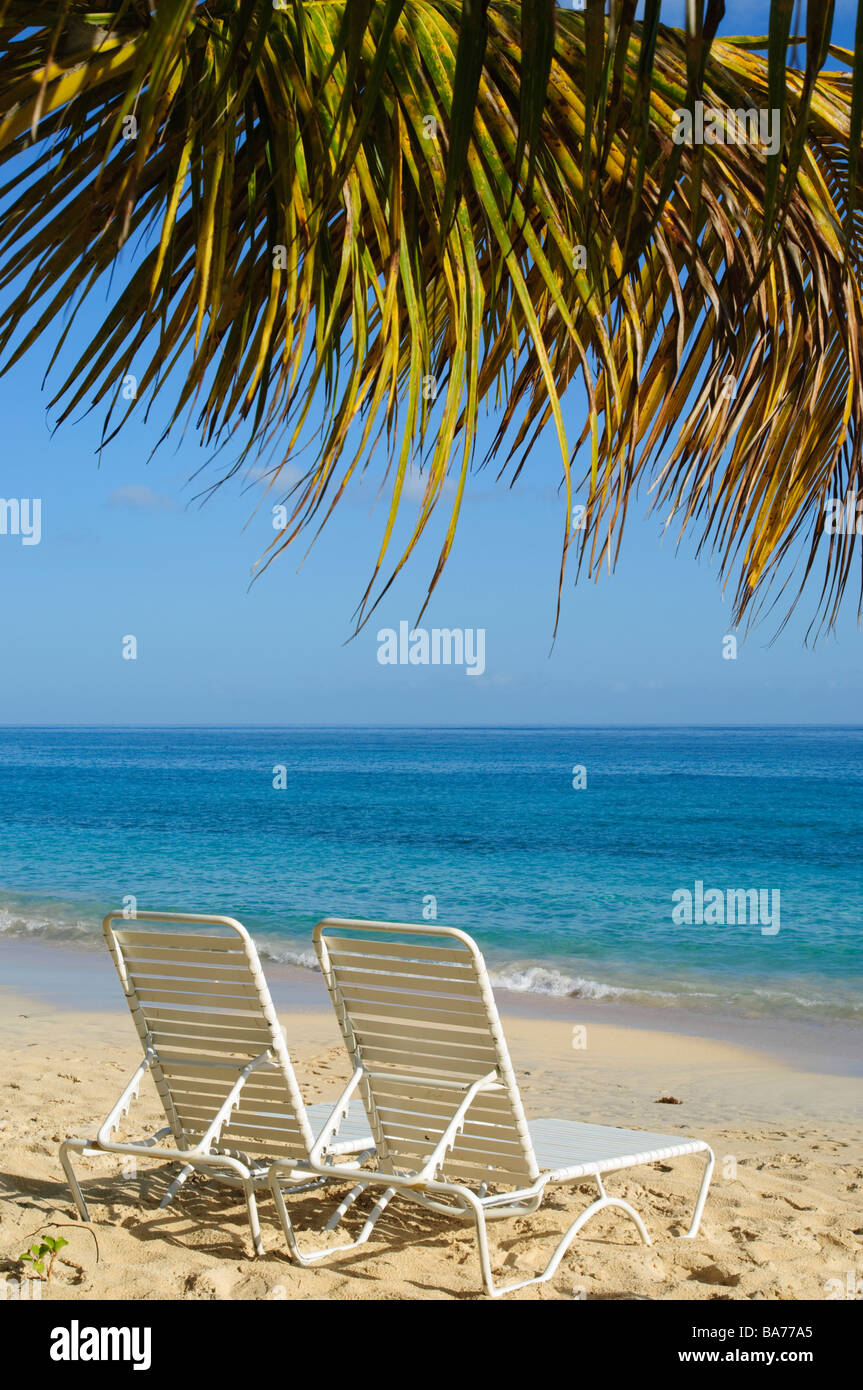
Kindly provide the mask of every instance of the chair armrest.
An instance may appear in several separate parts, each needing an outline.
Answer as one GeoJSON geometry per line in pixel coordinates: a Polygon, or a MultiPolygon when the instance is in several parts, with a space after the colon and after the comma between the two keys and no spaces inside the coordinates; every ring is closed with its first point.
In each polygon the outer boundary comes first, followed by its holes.
{"type": "Polygon", "coordinates": [[[120,1119],[129,1112],[132,1102],[137,1098],[141,1080],[153,1063],[155,1055],[149,1047],[145,1057],[136,1069],[124,1090],[98,1131],[96,1142],[101,1146],[111,1142],[111,1133],[118,1129],[120,1119]]]}
{"type": "Polygon", "coordinates": [[[500,1088],[501,1084],[495,1070],[471,1084],[436,1146],[426,1163],[416,1176],[417,1182],[424,1183],[433,1179],[448,1150],[454,1146],[457,1136],[462,1130],[468,1111],[476,1095],[500,1088]]]}

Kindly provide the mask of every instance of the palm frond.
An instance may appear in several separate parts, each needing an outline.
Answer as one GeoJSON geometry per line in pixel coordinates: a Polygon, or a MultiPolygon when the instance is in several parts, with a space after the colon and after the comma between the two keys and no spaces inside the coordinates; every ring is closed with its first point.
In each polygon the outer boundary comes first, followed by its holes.
{"type": "MultiPolygon", "coordinates": [[[[661,25],[658,0],[637,23],[632,2],[557,13],[551,47],[547,6],[471,1],[467,23],[458,0],[224,0],[126,3],[98,14],[81,2],[42,7],[0,0],[0,157],[7,170],[0,235],[0,357],[7,370],[112,273],[115,302],[52,398],[62,421],[82,409],[102,408],[107,442],[131,415],[166,400],[166,433],[189,417],[207,450],[232,449],[228,477],[256,453],[273,459],[269,498],[290,497],[289,518],[259,568],[304,534],[316,535],[355,478],[382,455],[390,497],[381,545],[356,620],[364,623],[447,497],[451,499],[430,595],[450,554],[484,404],[500,408],[489,454],[515,479],[550,425],[561,457],[565,496],[561,573],[572,549],[580,572],[594,575],[617,556],[627,512],[639,489],[649,490],[671,524],[695,531],[735,585],[735,617],[750,616],[799,559],[803,586],[819,562],[818,619],[834,621],[860,538],[824,534],[825,502],[860,488],[863,408],[859,130],[861,67],[826,69],[833,8],[815,6],[805,71],[777,67],[789,38],[783,10],[772,40],[715,38],[723,5],[692,3],[688,34],[661,25]],[[788,135],[774,157],[761,141],[689,146],[674,141],[678,112],[698,101],[722,111],[769,108],[780,88],[788,135]],[[406,542],[391,556],[409,466],[421,460],[426,489],[406,542]],[[562,402],[581,382],[585,416],[568,432],[562,402]],[[309,452],[300,483],[288,489],[279,476],[309,452]],[[570,528],[574,496],[586,504],[586,528],[570,528]],[[138,377],[137,399],[126,402],[120,388],[129,373],[138,377]]],[[[75,333],[71,314],[53,356],[75,333]]]]}

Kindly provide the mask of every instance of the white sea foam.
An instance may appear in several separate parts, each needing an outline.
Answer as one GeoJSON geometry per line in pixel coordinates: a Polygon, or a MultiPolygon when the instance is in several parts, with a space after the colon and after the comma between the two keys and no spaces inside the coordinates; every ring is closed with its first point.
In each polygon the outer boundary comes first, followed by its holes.
{"type": "Polygon", "coordinates": [[[260,957],[265,960],[269,960],[277,964],[286,965],[308,969],[312,971],[319,971],[320,968],[313,950],[300,950],[275,946],[271,939],[266,937],[256,937],[255,941],[260,957]]]}
{"type": "Polygon", "coordinates": [[[621,987],[578,976],[573,976],[557,970],[538,965],[524,965],[489,971],[492,985],[514,992],[535,994],[548,997],[566,997],[596,999],[607,999],[643,996],[649,994],[654,997],[672,997],[661,992],[621,987]]]}
{"type": "Polygon", "coordinates": [[[11,906],[0,907],[0,935],[24,940],[41,939],[63,941],[86,941],[91,937],[94,944],[102,939],[98,922],[78,917],[54,916],[46,912],[25,911],[11,906]]]}
{"type": "MultiPolygon", "coordinates": [[[[636,1002],[661,1006],[699,1007],[703,1009],[793,1017],[795,1009],[824,1016],[854,1018],[863,1014],[863,1005],[853,998],[836,999],[801,994],[793,989],[769,988],[755,985],[704,991],[688,989],[685,980],[676,980],[674,989],[615,985],[530,961],[490,965],[491,983],[501,990],[544,997],[636,1002]]],[[[83,916],[54,903],[43,907],[8,902],[0,906],[0,938],[101,948],[103,942],[99,911],[83,916]]],[[[320,971],[313,949],[291,944],[266,933],[253,934],[262,960],[316,972],[320,971]]]]}
{"type": "MultiPolygon", "coordinates": [[[[620,988],[597,981],[569,975],[561,971],[535,964],[488,971],[493,986],[513,992],[530,993],[547,997],[578,997],[599,999],[634,996],[649,993],[655,997],[659,992],[620,988]]],[[[261,958],[279,964],[319,971],[319,966],[313,951],[276,946],[272,939],[264,936],[255,938],[261,958]]]]}

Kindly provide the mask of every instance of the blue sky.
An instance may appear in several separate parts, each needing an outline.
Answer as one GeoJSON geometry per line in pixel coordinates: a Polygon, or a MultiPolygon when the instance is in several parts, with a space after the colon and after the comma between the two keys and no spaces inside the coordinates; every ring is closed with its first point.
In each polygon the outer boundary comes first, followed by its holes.
{"type": "MultiPolygon", "coordinates": [[[[379,475],[348,495],[298,573],[302,550],[278,561],[249,589],[250,568],[272,538],[270,505],[253,517],[258,485],[235,479],[202,507],[192,500],[202,483],[188,481],[205,457],[192,435],[171,442],[148,461],[162,419],[157,409],[151,425],[134,423],[96,460],[100,420],[95,414],[52,434],[41,379],[54,340],[49,336],[0,383],[4,439],[1,494],[8,497],[42,497],[42,543],[25,547],[17,536],[0,536],[0,577],[4,601],[0,723],[376,723],[859,723],[863,706],[863,655],[854,602],[848,603],[836,638],[804,648],[805,608],[772,646],[769,625],[741,645],[736,662],[722,659],[722,642],[732,620],[715,571],[687,539],[676,554],[674,534],[662,537],[659,517],[644,520],[646,502],[632,510],[619,567],[594,583],[567,584],[558,641],[551,645],[563,516],[554,433],[537,444],[515,490],[494,482],[493,468],[475,474],[469,485],[455,549],[423,625],[486,629],[486,672],[473,679],[457,668],[381,666],[377,659],[376,630],[415,618],[434,566],[442,532],[435,526],[362,634],[350,643],[351,613],[368,580],[385,520],[384,500],[375,500],[379,475]],[[138,640],[138,660],[122,660],[122,640],[132,633],[138,640]]],[[[730,5],[725,32],[765,32],[766,6],[730,5]]],[[[575,390],[564,404],[569,430],[578,435],[585,401],[575,390]]],[[[852,6],[845,4],[835,38],[849,43],[852,6]]],[[[87,312],[76,343],[96,317],[87,312]]]]}

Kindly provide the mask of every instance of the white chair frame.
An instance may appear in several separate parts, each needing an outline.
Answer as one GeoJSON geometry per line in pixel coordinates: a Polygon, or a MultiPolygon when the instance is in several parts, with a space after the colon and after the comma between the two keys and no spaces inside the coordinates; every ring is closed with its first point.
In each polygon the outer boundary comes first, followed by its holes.
{"type": "MultiPolygon", "coordinates": [[[[166,1209],[191,1174],[199,1170],[244,1193],[255,1254],[264,1252],[255,1194],[269,1186],[269,1161],[255,1163],[240,1145],[219,1143],[223,1132],[243,1100],[244,1090],[251,1077],[280,1075],[290,1103],[283,1106],[286,1120],[296,1126],[301,1153],[284,1174],[294,1192],[322,1184],[328,1175],[310,1170],[309,1157],[314,1147],[320,1170],[326,1169],[327,1157],[355,1155],[358,1168],[375,1150],[365,1117],[359,1106],[348,1119],[348,1107],[325,1105],[306,1109],[254,944],[246,929],[234,918],[209,914],[137,912],[132,919],[114,910],[103,920],[103,928],[145,1055],[93,1139],[70,1137],[60,1145],[59,1156],[81,1220],[90,1221],[88,1208],[72,1163],[72,1155],[91,1157],[108,1154],[180,1163],[182,1167],[158,1205],[166,1209]],[[245,965],[235,972],[260,1018],[255,1025],[266,1044],[260,1053],[234,1066],[224,1058],[194,1057],[194,1067],[201,1073],[212,1067],[214,1076],[236,1069],[236,1080],[200,1135],[191,1143],[187,1129],[177,1110],[170,1080],[161,1069],[168,1056],[152,1038],[150,1010],[141,997],[127,959],[126,944],[141,922],[227,928],[238,937],[243,951],[233,947],[232,965],[245,965]],[[139,1094],[142,1079],[149,1073],[156,1084],[169,1123],[147,1139],[119,1142],[112,1137],[139,1094]],[[328,1146],[325,1152],[316,1142],[313,1128],[327,1132],[328,1146]],[[161,1142],[173,1137],[174,1145],[161,1142]]],[[[229,1021],[209,1030],[231,1034],[230,1014],[221,1016],[229,1021]]],[[[154,943],[181,938],[150,932],[154,943]]],[[[200,992],[219,988],[203,979],[200,992]]],[[[194,1033],[196,1025],[184,1023],[178,1029],[194,1033]]],[[[242,1019],[235,1023],[242,1039],[242,1019]]],[[[214,949],[215,975],[220,974],[214,949]]],[[[184,967],[187,974],[195,975],[195,968],[184,967]]],[[[197,973],[206,975],[210,967],[204,966],[197,973]]]]}
{"type": "MultiPolygon", "coordinates": [[[[334,1254],[364,1245],[387,1204],[398,1194],[426,1208],[474,1224],[484,1291],[492,1298],[551,1279],[579,1230],[600,1210],[620,1208],[633,1220],[645,1245],[651,1242],[641,1216],[627,1201],[607,1194],[603,1181],[605,1173],[690,1154],[705,1153],[706,1162],[686,1239],[694,1239],[698,1233],[714,1165],[713,1151],[704,1141],[677,1136],[645,1134],[645,1147],[631,1145],[638,1132],[558,1121],[526,1122],[483,956],[471,937],[457,929],[438,926],[357,921],[333,918],[317,923],[314,934],[315,947],[354,1069],[336,1110],[343,1109],[359,1090],[371,1122],[378,1155],[377,1170],[364,1169],[349,1195],[339,1204],[326,1229],[334,1229],[353,1203],[370,1186],[384,1189],[356,1239],[341,1246],[303,1252],[298,1244],[282,1190],[282,1181],[291,1177],[287,1166],[278,1160],[270,1169],[270,1185],[290,1255],[301,1265],[311,1265],[334,1254]],[[361,955],[364,936],[422,936],[460,943],[470,956],[476,988],[471,1000],[476,1018],[476,1000],[482,1000],[487,1031],[496,1055],[495,1068],[469,1081],[456,1080],[445,1072],[433,1076],[436,1092],[452,1094],[452,1114],[423,1165],[414,1171],[397,1171],[398,1165],[387,1159],[387,1127],[375,1107],[375,1085],[382,1077],[364,1059],[364,1049],[337,968],[331,960],[329,932],[351,933],[350,949],[361,955]],[[538,1209],[549,1184],[577,1181],[587,1176],[596,1180],[600,1196],[569,1225],[541,1274],[504,1285],[497,1284],[492,1274],[486,1221],[534,1213],[538,1209]],[[446,1176],[446,1164],[479,1097],[505,1093],[512,1110],[512,1140],[521,1144],[526,1180],[509,1192],[489,1194],[485,1182],[477,1188],[446,1176]],[[553,1124],[564,1133],[571,1132],[573,1144],[592,1142],[609,1150],[600,1159],[579,1158],[576,1147],[570,1161],[540,1170],[531,1135],[553,1124]]],[[[342,1164],[327,1157],[334,1132],[326,1125],[309,1153],[310,1169],[330,1177],[357,1178],[356,1165],[342,1164]]],[[[429,1079],[406,1068],[406,1075],[386,1072],[388,1083],[429,1085],[429,1079]]],[[[419,1057],[421,1066],[430,1067],[428,1058],[419,1057]]],[[[344,945],[345,937],[333,937],[344,945]]]]}

